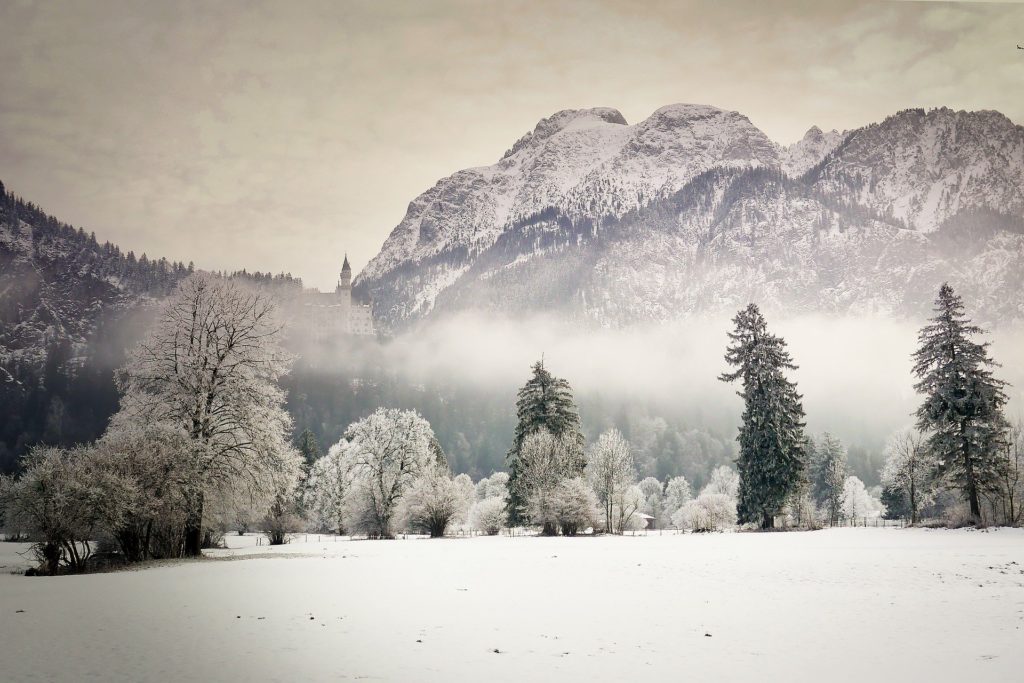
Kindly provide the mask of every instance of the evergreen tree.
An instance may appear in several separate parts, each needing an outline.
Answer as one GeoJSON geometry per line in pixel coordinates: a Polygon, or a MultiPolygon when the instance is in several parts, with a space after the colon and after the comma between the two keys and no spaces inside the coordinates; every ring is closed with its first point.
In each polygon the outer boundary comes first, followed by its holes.
{"type": "Polygon", "coordinates": [[[740,477],[739,498],[737,508],[739,523],[759,523],[762,529],[774,528],[774,518],[803,479],[806,466],[806,442],[803,431],[803,410],[796,386],[785,377],[784,371],[795,369],[783,339],[768,332],[765,320],[756,305],[750,304],[733,318],[735,330],[729,333],[731,342],[725,357],[728,364],[736,368],[734,372],[721,374],[720,379],[727,382],[742,381],[743,389],[737,393],[744,399],[744,411],[738,437],[740,452],[737,463],[740,477]]]}
{"type": "Polygon", "coordinates": [[[812,494],[817,505],[827,513],[830,526],[837,524],[841,516],[844,499],[843,493],[846,479],[849,474],[846,451],[840,442],[829,433],[825,433],[816,447],[814,447],[812,458],[812,494]]]}
{"type": "Polygon", "coordinates": [[[935,317],[919,332],[919,348],[913,355],[913,371],[918,380],[914,388],[926,398],[916,413],[918,428],[929,434],[927,445],[937,460],[938,471],[963,491],[975,523],[981,523],[980,494],[995,489],[1000,473],[1000,449],[1004,447],[1007,425],[1002,410],[1007,398],[1003,390],[1006,383],[994,377],[990,368],[998,366],[988,355],[988,343],[975,343],[971,337],[984,331],[965,316],[962,299],[944,282],[935,303],[935,317]]]}
{"type": "Polygon", "coordinates": [[[311,467],[315,461],[323,455],[320,444],[312,430],[306,428],[300,435],[297,441],[297,448],[303,459],[305,465],[307,469],[311,467]]]}
{"type": "Polygon", "coordinates": [[[519,456],[524,440],[530,435],[544,429],[570,445],[567,466],[568,477],[581,476],[585,467],[584,442],[579,415],[573,399],[572,389],[566,380],[554,376],[546,370],[542,360],[532,366],[533,375],[518,392],[517,407],[517,424],[515,429],[513,446],[507,454],[509,481],[508,511],[510,524],[514,526],[522,522],[521,513],[527,503],[522,487],[517,484],[520,471],[519,456]]]}

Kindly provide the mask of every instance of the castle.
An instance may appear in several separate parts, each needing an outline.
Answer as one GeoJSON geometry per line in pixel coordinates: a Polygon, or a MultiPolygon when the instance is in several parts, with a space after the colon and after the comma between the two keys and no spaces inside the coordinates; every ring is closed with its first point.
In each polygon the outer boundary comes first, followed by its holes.
{"type": "Polygon", "coordinates": [[[334,292],[316,292],[306,297],[305,310],[313,338],[319,341],[329,340],[340,335],[375,335],[371,306],[352,302],[351,268],[346,253],[338,283],[334,292]]]}

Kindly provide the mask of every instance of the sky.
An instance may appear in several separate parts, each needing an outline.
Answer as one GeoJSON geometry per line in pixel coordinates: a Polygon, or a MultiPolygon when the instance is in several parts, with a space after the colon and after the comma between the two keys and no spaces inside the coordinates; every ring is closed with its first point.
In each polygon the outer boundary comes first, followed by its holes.
{"type": "Polygon", "coordinates": [[[515,0],[460,2],[345,1],[305,2],[35,2],[0,0],[0,178],[8,188],[64,220],[128,249],[210,268],[290,272],[311,286],[332,289],[345,252],[357,271],[374,255],[415,196],[458,169],[493,163],[540,119],[564,108],[614,106],[633,124],[670,102],[704,103],[741,112],[779,143],[795,142],[811,125],[842,130],[870,123],[909,106],[997,110],[1024,124],[1024,20],[1024,5],[1015,3],[863,2],[668,2],[515,0]]]}

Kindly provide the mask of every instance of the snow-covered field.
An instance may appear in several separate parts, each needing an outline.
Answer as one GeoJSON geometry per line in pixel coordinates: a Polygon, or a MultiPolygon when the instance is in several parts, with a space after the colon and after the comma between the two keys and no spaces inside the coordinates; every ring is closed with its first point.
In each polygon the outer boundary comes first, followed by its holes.
{"type": "Polygon", "coordinates": [[[211,553],[212,559],[116,573],[56,578],[29,578],[7,574],[22,562],[14,553],[25,546],[0,542],[0,680],[157,681],[261,680],[292,681],[358,679],[410,681],[685,680],[708,681],[1016,681],[1024,672],[1024,530],[964,531],[855,528],[806,533],[682,535],[584,538],[490,538],[345,542],[315,535],[280,549],[256,546],[253,537],[228,539],[236,549],[211,553]]]}

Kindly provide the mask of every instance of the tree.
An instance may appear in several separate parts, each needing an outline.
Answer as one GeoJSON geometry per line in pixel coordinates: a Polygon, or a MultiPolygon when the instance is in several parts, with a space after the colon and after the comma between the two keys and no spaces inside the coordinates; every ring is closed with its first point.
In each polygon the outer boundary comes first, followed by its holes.
{"type": "Polygon", "coordinates": [[[488,535],[496,535],[506,523],[507,515],[504,497],[489,497],[475,503],[470,510],[470,523],[473,528],[488,535]]]}
{"type": "Polygon", "coordinates": [[[4,509],[5,523],[26,532],[36,541],[34,547],[45,573],[56,574],[62,565],[72,572],[83,572],[93,551],[92,544],[100,533],[112,531],[120,526],[135,495],[135,483],[99,465],[92,452],[84,448],[69,450],[51,447],[36,447],[23,458],[23,473],[19,479],[5,483],[0,507],[4,509]]]}
{"type": "Polygon", "coordinates": [[[555,535],[558,530],[558,510],[557,489],[562,482],[574,477],[578,473],[576,443],[571,436],[551,434],[545,427],[524,437],[517,460],[517,477],[513,480],[510,476],[509,499],[522,500],[522,506],[517,509],[516,518],[541,525],[543,535],[555,535]]]}
{"type": "Polygon", "coordinates": [[[935,462],[926,446],[924,437],[919,432],[911,430],[902,430],[892,435],[887,442],[885,450],[885,464],[882,471],[881,482],[885,491],[897,491],[903,494],[907,503],[911,524],[917,524],[920,520],[920,509],[931,501],[931,489],[935,468],[935,462]]]}
{"type": "Polygon", "coordinates": [[[302,458],[306,468],[311,468],[316,461],[323,455],[320,445],[314,433],[309,429],[305,429],[300,435],[297,441],[297,448],[302,458]]]}
{"type": "Polygon", "coordinates": [[[876,518],[884,514],[884,506],[868,492],[862,481],[857,476],[848,476],[844,486],[842,514],[844,518],[855,523],[857,519],[866,518],[876,518]]]}
{"type": "Polygon", "coordinates": [[[919,334],[919,348],[913,355],[913,371],[918,380],[914,388],[925,397],[916,413],[918,429],[928,434],[927,447],[936,456],[938,471],[962,490],[968,502],[974,524],[981,524],[980,494],[997,488],[1002,464],[999,453],[1005,446],[1007,425],[1002,410],[1007,398],[1004,392],[1005,382],[995,378],[991,369],[997,365],[988,355],[988,343],[975,343],[971,338],[984,332],[966,317],[961,299],[947,283],[942,285],[934,307],[935,315],[919,334]]]}
{"type": "Polygon", "coordinates": [[[847,452],[840,442],[829,433],[825,433],[812,451],[812,493],[817,504],[828,516],[828,525],[834,525],[838,523],[842,514],[844,489],[848,475],[847,452]]]}
{"type": "Polygon", "coordinates": [[[643,497],[643,503],[639,511],[652,517],[652,527],[656,527],[659,522],[663,520],[664,516],[664,487],[662,483],[654,477],[647,477],[640,481],[638,485],[643,497]]]}
{"type": "Polygon", "coordinates": [[[126,422],[123,415],[117,415],[101,439],[89,449],[90,456],[102,470],[135,484],[125,490],[127,497],[123,518],[111,532],[126,559],[131,562],[152,558],[174,557],[180,554],[185,513],[185,502],[182,495],[183,483],[190,478],[179,455],[190,448],[189,441],[184,431],[163,424],[139,425],[126,422]]]}
{"type": "Polygon", "coordinates": [[[373,414],[349,426],[343,438],[349,442],[353,482],[353,490],[349,508],[353,515],[353,525],[372,538],[391,538],[393,534],[392,522],[401,499],[416,478],[428,468],[438,464],[438,451],[435,438],[429,424],[416,411],[378,408],[373,414]]]}
{"type": "Polygon", "coordinates": [[[705,489],[696,499],[688,501],[674,514],[672,520],[675,527],[701,532],[717,531],[729,526],[735,525],[737,517],[736,499],[723,493],[705,489]]]}
{"type": "Polygon", "coordinates": [[[431,538],[440,538],[444,536],[449,525],[466,505],[467,490],[452,478],[446,467],[430,464],[424,470],[413,482],[403,498],[403,517],[411,530],[428,533],[431,538]]]}
{"type": "Polygon", "coordinates": [[[673,517],[682,507],[692,499],[692,493],[690,484],[684,476],[671,477],[667,482],[665,489],[664,504],[665,516],[669,521],[669,523],[674,525],[673,517]]]}
{"type": "Polygon", "coordinates": [[[737,513],[740,523],[759,523],[762,529],[774,528],[774,519],[803,478],[806,458],[802,404],[796,386],[785,377],[784,371],[795,369],[783,339],[769,333],[764,319],[756,305],[751,304],[734,317],[735,330],[729,333],[730,343],[725,358],[727,363],[737,369],[733,372],[721,374],[720,379],[727,382],[742,381],[743,389],[737,393],[744,399],[744,409],[738,437],[740,448],[738,463],[740,482],[737,513]]]}
{"type": "Polygon", "coordinates": [[[346,497],[352,487],[353,471],[353,461],[349,442],[342,440],[330,448],[327,454],[314,462],[305,484],[305,506],[315,525],[320,529],[332,529],[341,534],[345,533],[346,497]]]}
{"type": "Polygon", "coordinates": [[[1021,501],[1024,496],[1024,421],[1018,419],[1010,427],[1007,440],[999,456],[1003,461],[1000,471],[997,496],[1002,513],[1004,525],[1013,526],[1020,524],[1022,513],[1021,501]]]}
{"type": "Polygon", "coordinates": [[[296,511],[296,503],[295,490],[293,485],[284,484],[274,493],[268,510],[263,520],[263,529],[268,539],[270,545],[282,545],[288,542],[289,535],[301,530],[301,519],[296,511]]]}
{"type": "Polygon", "coordinates": [[[205,496],[242,478],[254,492],[272,492],[284,481],[298,474],[297,456],[287,441],[292,422],[284,407],[285,395],[276,382],[286,371],[291,360],[280,347],[280,328],[275,317],[275,305],[267,295],[208,274],[192,274],[163,305],[155,325],[132,354],[118,381],[122,392],[121,412],[134,424],[162,424],[185,431],[191,446],[181,454],[188,476],[182,480],[186,510],[183,555],[198,556],[202,545],[205,496]]]}
{"type": "MultiPolygon", "coordinates": [[[[611,429],[601,434],[588,453],[586,472],[589,480],[603,509],[604,514],[605,528],[608,533],[622,533],[621,520],[617,529],[615,514],[617,508],[620,512],[620,518],[625,511],[626,493],[635,481],[635,468],[629,444],[618,430],[611,429]]],[[[625,519],[629,518],[636,510],[632,509],[625,514],[625,519]]]]}
{"type": "Polygon", "coordinates": [[[526,504],[526,499],[519,496],[526,491],[519,483],[522,468],[521,459],[523,444],[529,436],[543,430],[558,438],[566,450],[562,462],[571,472],[570,476],[582,475],[585,467],[584,442],[580,420],[573,398],[571,388],[566,380],[550,375],[541,360],[532,367],[533,375],[518,392],[517,407],[517,423],[512,447],[507,456],[509,467],[509,497],[508,506],[510,522],[514,525],[522,521],[521,514],[526,504]]]}
{"type": "Polygon", "coordinates": [[[714,469],[707,484],[701,492],[719,493],[734,499],[738,498],[740,486],[740,478],[736,471],[726,465],[725,464],[714,469]]]}

